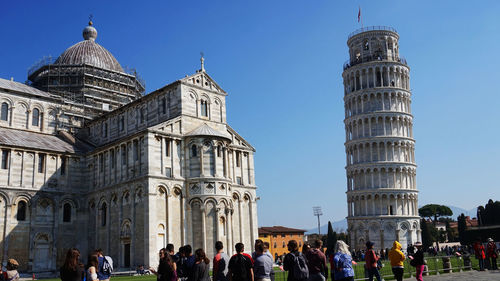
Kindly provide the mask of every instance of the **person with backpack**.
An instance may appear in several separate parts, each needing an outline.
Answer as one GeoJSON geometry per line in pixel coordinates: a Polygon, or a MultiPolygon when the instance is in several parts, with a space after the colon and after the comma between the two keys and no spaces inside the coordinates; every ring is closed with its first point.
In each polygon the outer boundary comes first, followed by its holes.
{"type": "Polygon", "coordinates": [[[273,261],[270,255],[265,253],[264,244],[262,241],[260,243],[256,243],[255,246],[254,269],[254,275],[255,281],[271,281],[270,275],[273,270],[273,261]]]}
{"type": "Polygon", "coordinates": [[[414,255],[413,254],[413,258],[409,265],[416,266],[416,280],[419,281],[423,281],[423,277],[422,277],[424,269],[425,269],[425,264],[424,255],[421,242],[416,242],[414,246],[418,249],[414,255]]]}
{"type": "Polygon", "coordinates": [[[298,245],[296,240],[290,240],[287,245],[289,252],[285,257],[283,263],[283,267],[285,271],[288,271],[288,276],[287,281],[304,281],[308,280],[309,276],[309,271],[306,258],[302,253],[298,251],[298,245]]]}
{"type": "Polygon", "coordinates": [[[398,241],[394,241],[392,249],[389,251],[388,256],[391,263],[392,269],[392,271],[396,280],[397,281],[401,281],[403,280],[404,268],[403,263],[405,259],[405,255],[404,254],[401,250],[402,246],[398,241]]]}
{"type": "Polygon", "coordinates": [[[253,263],[251,259],[248,255],[243,255],[244,247],[244,243],[236,243],[235,248],[237,254],[233,255],[229,261],[228,270],[228,276],[230,281],[254,281],[253,263]]]}
{"type": "Polygon", "coordinates": [[[309,271],[309,281],[325,281],[328,275],[327,270],[327,266],[326,257],[321,250],[322,244],[322,240],[316,240],[313,245],[313,248],[306,253],[307,264],[309,271]]]}
{"type": "Polygon", "coordinates": [[[368,273],[368,275],[369,281],[373,281],[373,277],[375,276],[376,277],[378,281],[381,281],[381,277],[379,272],[378,269],[378,261],[379,257],[376,254],[373,248],[374,244],[373,242],[369,241],[365,243],[367,248],[365,255],[365,267],[368,273]]]}
{"type": "Polygon", "coordinates": [[[1,272],[0,279],[3,281],[17,281],[21,278],[17,270],[19,263],[14,259],[9,259],[6,266],[7,271],[2,271],[1,267],[0,270],[0,274],[1,272]]]}
{"type": "Polygon", "coordinates": [[[352,267],[352,257],[350,253],[348,245],[342,240],[338,240],[336,243],[334,252],[333,261],[332,272],[334,272],[333,276],[335,281],[350,281],[354,280],[354,271],[352,267]]]}
{"type": "Polygon", "coordinates": [[[99,263],[98,265],[98,269],[97,273],[99,281],[109,281],[111,274],[113,271],[113,260],[108,256],[104,256],[103,251],[102,249],[98,249],[94,252],[97,254],[99,263]]]}

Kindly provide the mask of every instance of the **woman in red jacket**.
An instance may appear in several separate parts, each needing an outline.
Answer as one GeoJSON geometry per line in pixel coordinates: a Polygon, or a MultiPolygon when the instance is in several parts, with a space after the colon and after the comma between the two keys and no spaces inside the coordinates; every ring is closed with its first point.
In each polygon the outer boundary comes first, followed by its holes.
{"type": "Polygon", "coordinates": [[[375,276],[376,277],[378,281],[382,281],[377,267],[377,263],[379,258],[375,253],[373,249],[374,243],[370,241],[366,242],[366,244],[367,249],[365,256],[365,262],[366,262],[365,266],[367,270],[369,278],[369,281],[373,281],[373,277],[375,276]]]}
{"type": "Polygon", "coordinates": [[[477,239],[475,243],[474,242],[474,247],[475,255],[479,262],[479,267],[480,271],[484,271],[484,261],[486,257],[485,254],[485,249],[481,242],[480,243],[480,239],[477,239]]]}

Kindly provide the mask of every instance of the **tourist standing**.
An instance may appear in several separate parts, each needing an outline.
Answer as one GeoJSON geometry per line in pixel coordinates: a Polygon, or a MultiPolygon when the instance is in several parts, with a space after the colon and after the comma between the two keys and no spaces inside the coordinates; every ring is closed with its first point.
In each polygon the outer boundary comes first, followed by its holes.
{"type": "Polygon", "coordinates": [[[99,262],[98,261],[98,256],[95,254],[91,254],[88,258],[86,276],[86,281],[97,281],[98,279],[97,275],[99,262]]]}
{"type": "Polygon", "coordinates": [[[487,251],[487,256],[490,261],[491,269],[495,270],[498,269],[497,262],[497,247],[493,239],[492,238],[488,238],[487,251]]]}
{"type": "MultiPolygon", "coordinates": [[[[269,242],[264,242],[264,253],[270,256],[271,260],[273,260],[274,262],[274,260],[271,253],[270,253],[269,249],[270,245],[269,242]]],[[[270,275],[270,277],[271,281],[275,281],[275,274],[274,269],[272,269],[270,275]]],[[[274,267],[274,263],[273,261],[273,265],[274,267]]]]}
{"type": "Polygon", "coordinates": [[[474,248],[475,256],[478,260],[479,262],[479,269],[480,271],[484,271],[484,262],[486,257],[485,255],[485,251],[484,247],[481,242],[479,238],[478,238],[474,244],[474,248]]]}
{"type": "Polygon", "coordinates": [[[196,256],[192,255],[192,249],[191,245],[188,244],[183,247],[185,257],[185,261],[183,263],[183,268],[182,270],[185,278],[191,276],[193,267],[195,263],[195,257],[196,256]]]}
{"type": "Polygon", "coordinates": [[[421,242],[417,242],[414,244],[414,248],[415,246],[417,250],[416,252],[413,256],[413,260],[412,260],[411,264],[416,267],[416,280],[419,281],[423,281],[423,272],[425,268],[425,264],[424,257],[423,247],[421,242]]]}
{"type": "Polygon", "coordinates": [[[251,258],[243,254],[244,248],[244,243],[237,243],[235,246],[236,254],[231,257],[229,261],[228,272],[228,277],[230,281],[254,281],[253,264],[251,258]]]}
{"type": "Polygon", "coordinates": [[[298,251],[298,243],[294,240],[290,240],[287,245],[289,253],[285,257],[283,263],[283,267],[285,271],[288,271],[288,276],[287,281],[306,281],[309,277],[309,270],[307,265],[307,261],[304,254],[298,251]]]}
{"type": "Polygon", "coordinates": [[[176,255],[176,266],[177,270],[176,270],[178,278],[183,281],[186,277],[184,271],[186,259],[185,253],[184,246],[181,246],[179,249],[178,253],[176,255]]]}
{"type": "Polygon", "coordinates": [[[97,254],[99,263],[97,274],[100,281],[109,281],[111,274],[113,270],[113,260],[108,256],[104,256],[103,250],[102,249],[98,249],[94,252],[97,254]]]}
{"type": "Polygon", "coordinates": [[[388,257],[391,263],[392,269],[394,276],[397,281],[401,281],[403,280],[404,268],[403,263],[405,259],[405,255],[404,254],[401,250],[402,246],[398,241],[394,241],[392,248],[388,253],[388,257]]]}
{"type": "Polygon", "coordinates": [[[206,256],[205,252],[201,248],[196,250],[194,255],[195,259],[194,265],[193,265],[191,273],[188,278],[188,281],[211,281],[209,274],[209,265],[210,261],[206,256]]]}
{"type": "Polygon", "coordinates": [[[325,281],[327,274],[326,272],[327,268],[326,258],[322,251],[320,250],[322,245],[322,240],[316,240],[313,245],[313,248],[306,253],[307,264],[309,271],[309,276],[308,281],[325,281]]]}
{"type": "Polygon", "coordinates": [[[374,243],[370,241],[366,242],[366,247],[367,247],[365,255],[365,266],[368,273],[368,275],[369,281],[373,281],[373,277],[375,276],[376,277],[378,281],[381,281],[381,277],[377,267],[379,257],[378,257],[373,249],[374,243]]]}
{"type": "Polygon", "coordinates": [[[350,281],[354,280],[354,271],[352,267],[352,257],[348,248],[348,246],[343,240],[338,240],[335,246],[334,254],[333,259],[333,266],[331,269],[333,273],[334,279],[336,281],[350,281]]]}
{"type": "Polygon", "coordinates": [[[7,263],[6,268],[7,270],[2,272],[1,268],[0,267],[0,272],[4,281],[18,281],[20,278],[20,276],[17,270],[19,263],[14,259],[9,259],[7,263]]]}
{"type": "Polygon", "coordinates": [[[176,265],[173,261],[171,257],[168,253],[166,248],[162,248],[159,252],[159,262],[158,269],[156,270],[150,266],[149,270],[154,274],[157,276],[157,281],[177,281],[176,265]]]}
{"type": "Polygon", "coordinates": [[[273,268],[273,261],[272,257],[264,252],[265,251],[264,247],[264,243],[261,241],[260,243],[256,243],[255,247],[254,266],[254,277],[255,281],[271,281],[270,275],[273,268]]]}
{"type": "Polygon", "coordinates": [[[169,243],[168,245],[167,243],[166,250],[167,252],[170,257],[174,263],[176,263],[178,258],[178,257],[175,253],[174,248],[175,250],[174,245],[169,243]]]}
{"type": "Polygon", "coordinates": [[[60,277],[62,281],[82,281],[84,273],[83,265],[79,261],[80,254],[79,250],[75,248],[72,248],[68,250],[63,266],[60,269],[60,277]]]}
{"type": "Polygon", "coordinates": [[[213,259],[213,271],[214,281],[226,281],[227,279],[228,268],[229,260],[229,256],[225,253],[224,252],[223,248],[223,244],[220,240],[215,243],[215,248],[217,252],[213,259]]]}

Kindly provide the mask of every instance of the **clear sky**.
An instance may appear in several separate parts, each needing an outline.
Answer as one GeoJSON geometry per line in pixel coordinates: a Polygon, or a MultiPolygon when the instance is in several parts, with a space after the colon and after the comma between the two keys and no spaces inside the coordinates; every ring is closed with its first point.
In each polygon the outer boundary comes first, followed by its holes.
{"type": "Polygon", "coordinates": [[[500,157],[499,131],[500,109],[500,55],[500,1],[294,1],[253,0],[249,1],[215,1],[4,1],[1,8],[0,77],[23,82],[27,79],[27,69],[36,61],[45,55],[57,56],[70,46],[82,40],[81,32],[87,24],[89,14],[94,14],[94,25],[98,31],[97,42],[109,50],[123,66],[135,67],[146,82],[148,92],[195,72],[199,67],[200,50],[205,53],[207,72],[228,92],[227,103],[228,122],[257,149],[255,161],[259,200],[259,226],[279,225],[308,228],[316,226],[311,206],[322,206],[324,214],[322,220],[338,221],[346,217],[345,136],[343,123],[344,115],[342,81],[342,64],[348,59],[347,34],[362,26],[357,22],[358,5],[361,5],[364,25],[385,25],[394,27],[400,35],[400,54],[406,58],[411,68],[411,86],[413,94],[414,134],[416,141],[417,181],[420,205],[430,203],[447,204],[469,209],[485,203],[490,198],[500,200],[498,161],[500,157]]]}

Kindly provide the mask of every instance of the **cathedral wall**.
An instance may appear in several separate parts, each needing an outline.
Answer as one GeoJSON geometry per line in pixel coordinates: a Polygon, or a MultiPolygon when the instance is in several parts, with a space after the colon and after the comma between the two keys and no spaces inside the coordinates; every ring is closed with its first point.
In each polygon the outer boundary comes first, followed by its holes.
{"type": "Polygon", "coordinates": [[[4,89],[0,89],[0,106],[4,103],[8,104],[7,120],[0,120],[0,126],[27,130],[35,132],[51,134],[56,133],[59,114],[62,108],[60,103],[46,98],[39,98],[35,99],[27,94],[26,95],[14,93],[4,89]]]}
{"type": "Polygon", "coordinates": [[[104,115],[91,122],[87,125],[89,133],[89,140],[96,144],[100,145],[108,143],[120,138],[129,136],[153,126],[172,119],[180,114],[180,103],[176,87],[173,85],[149,94],[129,104],[104,115]]]}

